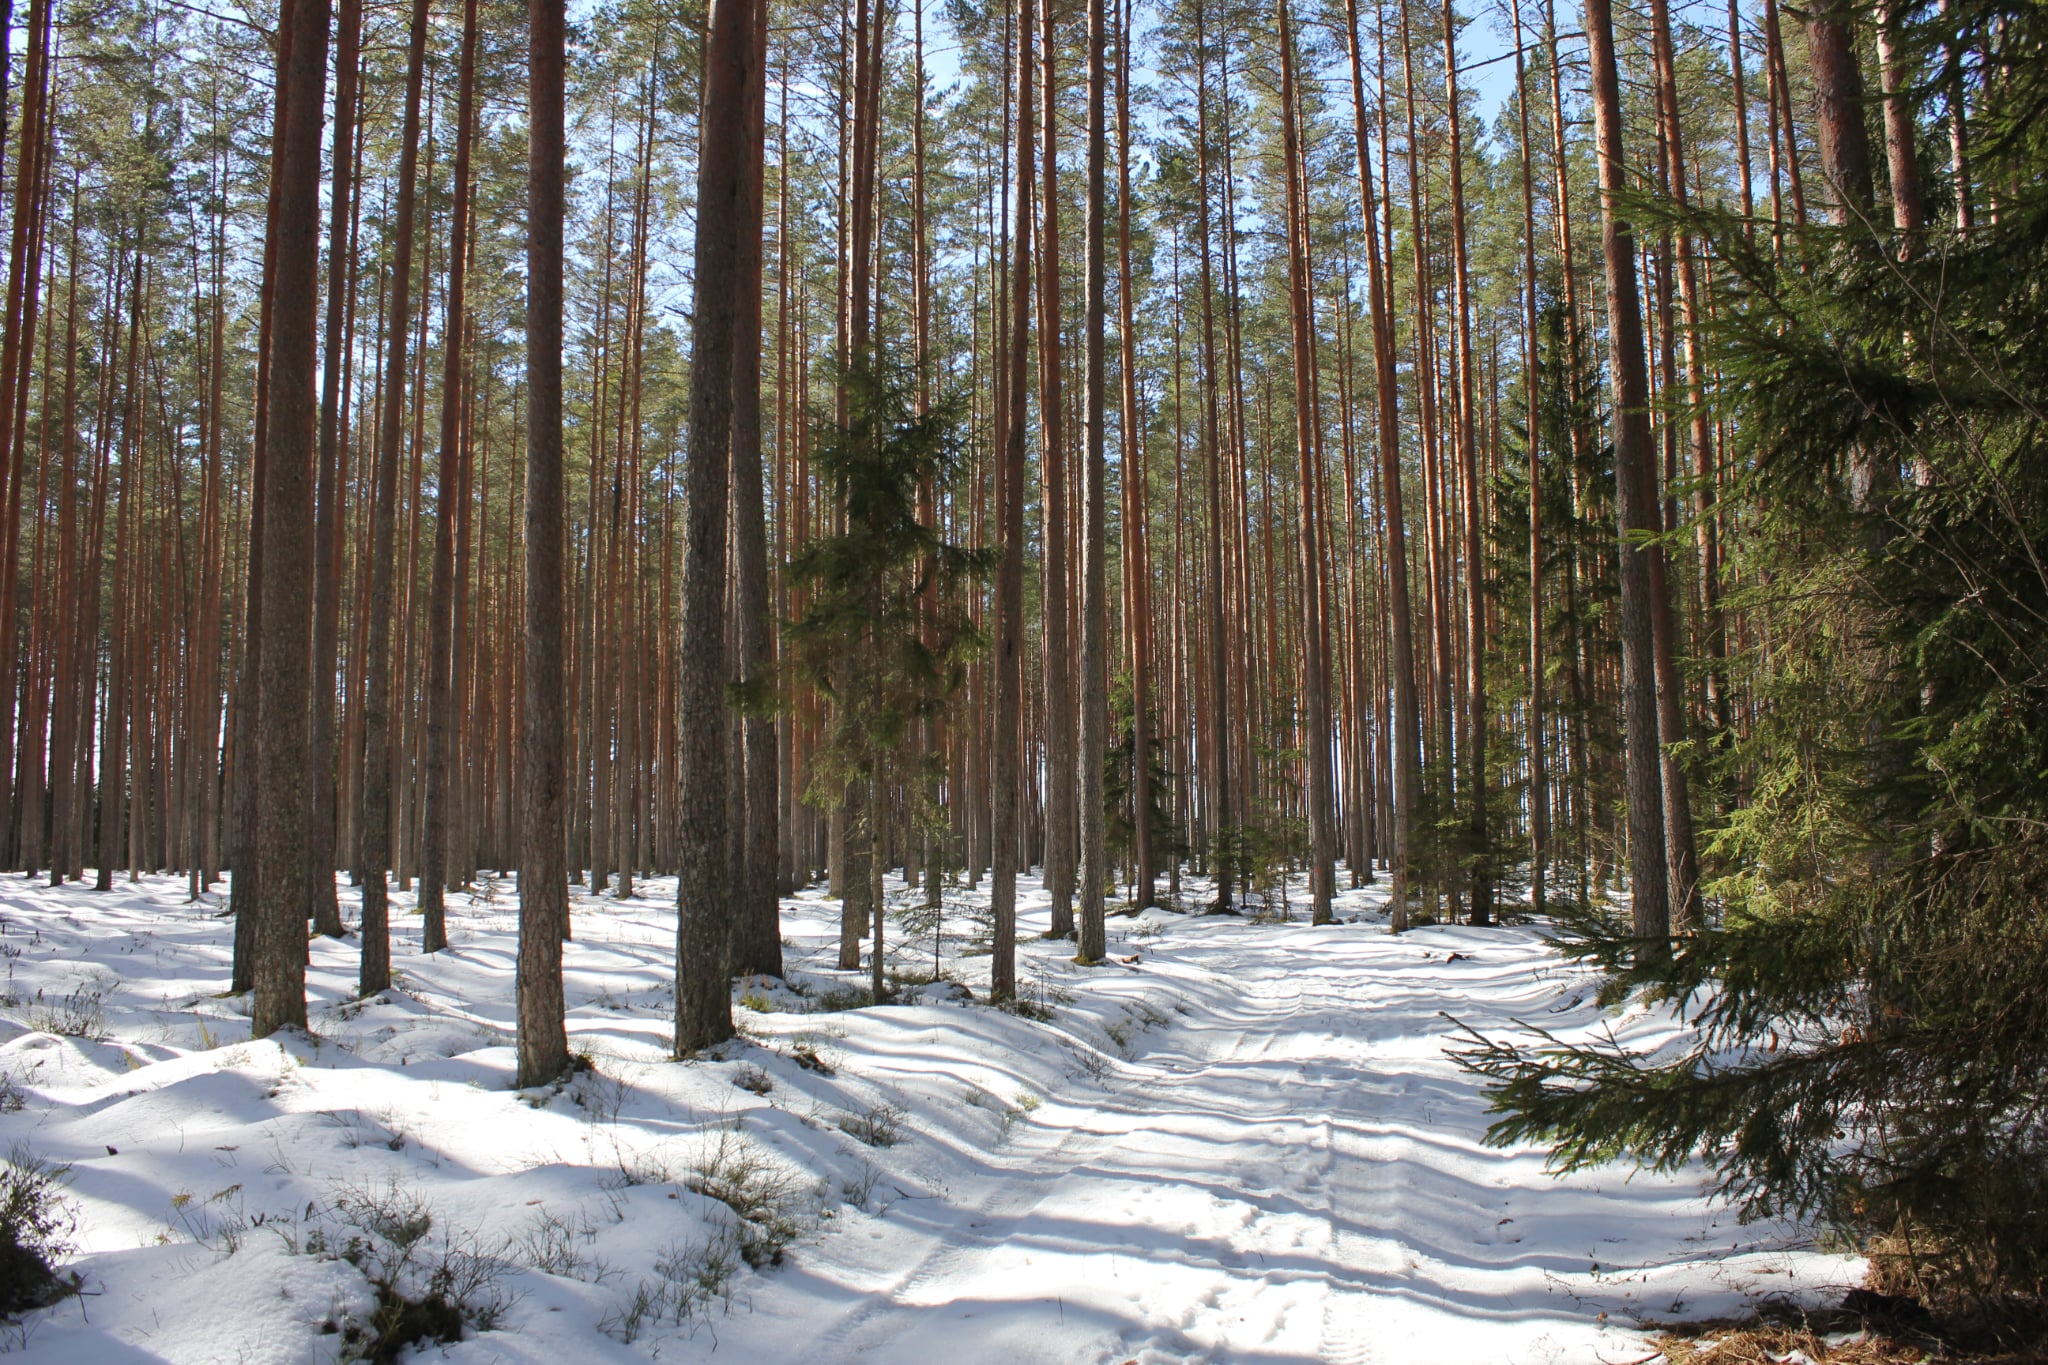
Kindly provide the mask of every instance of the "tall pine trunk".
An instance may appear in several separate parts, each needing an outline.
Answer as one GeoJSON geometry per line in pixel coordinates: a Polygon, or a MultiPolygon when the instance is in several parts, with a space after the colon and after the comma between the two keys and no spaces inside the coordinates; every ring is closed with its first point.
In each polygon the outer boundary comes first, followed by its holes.
{"type": "MultiPolygon", "coordinates": [[[[767,5],[756,3],[747,71],[746,192],[747,220],[737,242],[742,258],[733,359],[734,431],[732,445],[732,511],[738,681],[752,693],[771,686],[774,666],[762,447],[761,372],[763,229],[765,218],[765,122],[767,5]]],[[[738,916],[733,970],[780,976],[783,971],[776,878],[779,817],[775,723],[757,708],[744,717],[741,770],[743,824],[733,890],[738,916]]]]}
{"type": "Polygon", "coordinates": [[[387,873],[392,867],[392,784],[395,764],[391,733],[399,699],[392,658],[395,608],[395,548],[400,448],[404,430],[408,345],[412,329],[411,284],[421,105],[428,0],[413,0],[409,34],[408,66],[392,239],[393,257],[385,323],[386,350],[371,517],[370,586],[363,728],[363,786],[358,831],[358,866],[362,889],[362,948],[358,989],[366,996],[390,985],[390,927],[387,873]]]}
{"type": "Polygon", "coordinates": [[[568,787],[568,698],[563,657],[567,608],[562,366],[565,187],[565,0],[531,0],[529,7],[529,96],[527,361],[524,654],[521,703],[520,898],[516,1015],[517,1085],[534,1087],[559,1077],[569,1065],[562,977],[562,945],[569,917],[565,828],[568,787]]]}
{"type": "Polygon", "coordinates": [[[708,17],[698,179],[683,576],[679,743],[683,797],[680,820],[675,1054],[690,1056],[733,1035],[728,970],[735,914],[728,874],[725,689],[728,508],[732,449],[734,351],[740,345],[747,232],[758,233],[750,175],[748,86],[759,77],[755,52],[756,0],[713,0],[708,17]]]}
{"type": "MultiPolygon", "coordinates": [[[[1081,641],[1075,641],[1069,610],[1072,589],[1070,556],[1069,470],[1062,377],[1063,339],[1059,221],[1057,39],[1055,5],[1041,7],[1041,214],[1037,261],[1039,388],[1043,530],[1040,622],[1045,766],[1043,882],[1050,901],[1050,931],[1056,938],[1073,935],[1077,821],[1084,844],[1088,817],[1086,736],[1090,661],[1084,620],[1081,641]],[[1077,755],[1075,677],[1077,642],[1080,664],[1080,749],[1077,755]]],[[[1096,130],[1092,121],[1088,129],[1089,196],[1095,196],[1096,130]]],[[[1099,410],[1099,390],[1088,389],[1084,378],[1084,427],[1099,410]]],[[[1099,319],[1090,311],[1084,321],[1089,345],[1098,344],[1099,319]]],[[[1084,431],[1084,463],[1100,449],[1095,434],[1084,431]]],[[[1090,109],[1094,98],[1093,31],[1091,27],[1090,109]]],[[[1084,617],[1088,609],[1084,561],[1082,592],[1084,617]]],[[[1096,238],[1089,237],[1083,252],[1095,250],[1096,238]]],[[[1096,295],[1090,294],[1084,310],[1095,308],[1096,295]]],[[[1080,887],[1085,915],[1088,887],[1080,887]]],[[[1092,25],[1096,0],[1089,0],[1092,25]]]]}
{"type": "Polygon", "coordinates": [[[1001,426],[1003,446],[997,460],[995,537],[1000,547],[995,589],[993,736],[991,740],[991,904],[993,927],[990,997],[1000,1004],[1016,995],[1016,884],[1018,872],[1023,716],[1022,684],[1025,427],[1032,277],[1033,119],[1034,0],[1018,0],[1016,19],[1015,91],[1015,184],[1010,241],[1008,335],[1004,358],[1007,368],[1001,426]]]}
{"type": "Polygon", "coordinates": [[[309,914],[317,933],[336,935],[342,930],[335,880],[337,844],[337,782],[335,758],[336,676],[340,609],[340,579],[346,480],[342,472],[341,442],[343,361],[352,303],[349,286],[353,277],[350,232],[356,196],[354,158],[362,0],[342,0],[336,38],[328,271],[319,438],[312,657],[308,755],[312,784],[308,837],[309,914]]]}
{"type": "Polygon", "coordinates": [[[1105,337],[1106,315],[1106,0],[1088,0],[1087,177],[1085,213],[1084,465],[1083,550],[1079,804],[1080,845],[1079,962],[1096,963],[1106,954],[1105,901],[1108,881],[1104,769],[1108,742],[1106,529],[1105,337]]]}
{"type": "Polygon", "coordinates": [[[426,750],[423,822],[419,864],[419,906],[423,916],[422,952],[435,952],[447,945],[445,905],[451,808],[458,800],[455,768],[456,698],[453,687],[455,653],[463,644],[454,636],[455,553],[462,496],[461,471],[464,440],[466,297],[470,203],[471,143],[474,125],[475,57],[478,33],[477,0],[465,0],[459,65],[457,124],[443,337],[443,365],[433,555],[424,646],[428,652],[425,730],[426,750]]]}
{"type": "Polygon", "coordinates": [[[1323,558],[1316,515],[1317,491],[1321,481],[1320,438],[1314,424],[1317,379],[1313,352],[1312,281],[1310,277],[1308,195],[1299,126],[1299,105],[1292,19],[1288,0],[1280,0],[1278,11],[1282,139],[1286,168],[1289,288],[1295,432],[1298,459],[1303,649],[1303,712],[1300,739],[1306,755],[1306,797],[1313,924],[1331,923],[1334,886],[1334,789],[1327,630],[1324,618],[1323,558]]]}
{"type": "MultiPolygon", "coordinates": [[[[305,1025],[307,764],[310,644],[317,351],[314,308],[300,305],[279,310],[270,337],[265,526],[266,553],[262,595],[264,631],[257,723],[257,863],[261,895],[255,957],[252,1037],[305,1025]]],[[[284,134],[277,148],[275,290],[280,298],[311,302],[318,294],[320,147],[329,15],[327,0],[294,0],[285,86],[284,134]]]]}
{"type": "Polygon", "coordinates": [[[1623,714],[1632,902],[1635,933],[1649,951],[1657,951],[1670,932],[1653,628],[1652,547],[1643,542],[1660,530],[1642,317],[1633,229],[1622,215],[1622,198],[1629,192],[1619,76],[1609,0],[1584,0],[1600,184],[1607,293],[1619,549],[1623,714]]]}

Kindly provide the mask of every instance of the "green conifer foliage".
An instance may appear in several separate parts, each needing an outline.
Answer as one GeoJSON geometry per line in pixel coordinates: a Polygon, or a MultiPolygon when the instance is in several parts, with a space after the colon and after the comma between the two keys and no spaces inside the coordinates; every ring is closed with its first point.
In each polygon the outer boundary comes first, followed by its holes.
{"type": "MultiPolygon", "coordinates": [[[[785,625],[791,667],[831,703],[822,749],[814,761],[809,799],[817,804],[842,800],[850,784],[863,784],[879,795],[900,777],[912,726],[939,711],[964,683],[966,666],[986,643],[968,615],[963,588],[987,577],[995,561],[991,551],[955,544],[918,516],[919,489],[929,486],[944,496],[965,471],[967,454],[962,403],[951,395],[919,410],[915,377],[880,360],[847,368],[839,380],[848,412],[844,425],[829,417],[819,421],[810,465],[843,511],[837,532],[815,539],[790,559],[787,571],[804,609],[785,625]]],[[[929,799],[930,785],[920,781],[906,786],[915,799],[929,799]]],[[[913,820],[935,819],[936,812],[912,811],[913,820]]],[[[874,976],[883,979],[879,944],[874,976]]]]}
{"type": "Polygon", "coordinates": [[[1745,446],[1730,600],[1751,624],[1731,662],[1752,700],[1749,722],[1716,759],[1733,809],[1710,848],[1721,921],[1664,953],[1644,952],[1621,925],[1585,916],[1571,926],[1571,949],[1608,970],[1607,1001],[1660,1001],[1698,1027],[1684,1050],[1641,1053],[1619,1042],[1477,1040],[1463,1060],[1493,1080],[1494,1141],[1550,1140],[1564,1168],[1624,1155],[1667,1169],[1702,1155],[1752,1213],[1815,1213],[1873,1251],[1881,1277],[1926,1293],[2040,1305],[2048,1275],[2048,833],[2048,313],[2048,145],[2038,116],[2048,105],[2048,8],[2034,3],[1952,5],[1943,29],[1931,4],[1908,29],[1924,101],[1951,87],[1945,64],[1964,51],[1979,141],[1972,176],[1998,212],[1910,243],[1883,221],[1803,228],[1781,259],[1729,217],[1695,211],[1676,224],[1707,239],[1718,263],[1713,361],[1725,378],[1712,404],[1745,446]],[[1858,466],[1877,470],[1875,494],[1854,484],[1858,466]]]}

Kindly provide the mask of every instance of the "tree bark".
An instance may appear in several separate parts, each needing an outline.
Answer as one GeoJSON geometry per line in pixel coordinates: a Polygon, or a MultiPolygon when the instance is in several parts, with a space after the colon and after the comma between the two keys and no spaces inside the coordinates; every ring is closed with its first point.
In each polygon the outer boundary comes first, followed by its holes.
{"type": "Polygon", "coordinates": [[[1079,761],[1080,877],[1078,962],[1096,963],[1106,955],[1105,900],[1108,881],[1104,769],[1108,743],[1107,648],[1105,358],[1106,296],[1106,0],[1088,0],[1088,60],[1085,233],[1084,414],[1086,447],[1084,473],[1080,745],[1079,761]]]}
{"type": "Polygon", "coordinates": [[[1019,848],[1018,828],[1023,732],[1022,680],[1025,435],[1032,277],[1033,119],[1034,0],[1018,0],[1016,20],[1015,191],[1012,203],[1011,248],[1003,448],[997,463],[996,534],[1000,549],[995,591],[995,694],[993,710],[991,821],[991,902],[993,925],[990,998],[998,1004],[1016,998],[1016,888],[1019,848]]]}
{"type": "Polygon", "coordinates": [[[392,788],[394,761],[391,727],[398,701],[393,662],[395,551],[399,461],[405,421],[408,348],[412,327],[411,284],[421,104],[428,0],[413,0],[410,22],[407,79],[392,234],[393,263],[387,301],[385,373],[383,378],[371,535],[370,589],[363,725],[364,775],[358,838],[358,862],[362,891],[362,952],[359,967],[359,991],[366,996],[390,985],[390,928],[387,874],[392,864],[392,788]]]}
{"type": "Polygon", "coordinates": [[[565,188],[565,0],[529,0],[529,97],[526,500],[525,515],[525,656],[522,676],[520,914],[517,960],[517,1086],[539,1086],[561,1075],[569,1065],[561,968],[568,909],[565,825],[567,790],[567,693],[563,656],[566,631],[566,501],[563,473],[562,355],[565,188]]]}
{"type": "MultiPolygon", "coordinates": [[[[739,681],[748,690],[772,686],[774,665],[761,429],[762,239],[765,216],[765,125],[767,6],[756,3],[747,73],[746,194],[748,220],[740,230],[738,244],[742,259],[733,360],[734,428],[732,447],[733,550],[739,681]]],[[[776,879],[779,815],[777,795],[777,746],[773,719],[757,711],[743,718],[742,778],[744,822],[734,892],[739,915],[733,971],[781,976],[783,970],[776,879]]]]}
{"type": "Polygon", "coordinates": [[[1899,8],[1901,0],[1881,0],[1878,9],[1877,48],[1884,101],[1884,116],[1894,228],[1900,235],[1899,251],[1903,258],[1917,253],[1924,224],[1919,170],[1915,144],[1914,116],[1907,90],[1910,74],[1903,69],[1904,56],[1898,46],[1899,8]]]}
{"type": "Polygon", "coordinates": [[[309,915],[317,933],[333,936],[343,931],[335,884],[337,792],[335,753],[336,690],[334,684],[339,643],[340,577],[346,484],[340,449],[344,352],[352,308],[350,232],[356,195],[354,157],[362,10],[361,0],[342,0],[337,24],[326,312],[320,411],[312,652],[313,664],[308,751],[312,787],[308,837],[309,915]]]}
{"type": "Polygon", "coordinates": [[[732,447],[734,353],[740,339],[745,250],[740,240],[753,223],[750,175],[748,87],[755,78],[755,0],[713,0],[707,23],[697,205],[682,606],[682,665],[679,675],[681,781],[675,1055],[689,1056],[733,1036],[728,969],[735,915],[728,879],[725,686],[726,678],[727,524],[732,447]]]}
{"type": "Polygon", "coordinates": [[[1512,0],[1524,241],[1523,270],[1523,381],[1526,405],[1526,475],[1528,483],[1528,657],[1529,693],[1526,741],[1529,781],[1527,804],[1530,848],[1530,909],[1538,917],[1545,912],[1545,881],[1548,852],[1549,790],[1545,748],[1545,717],[1543,555],[1540,443],[1540,394],[1537,351],[1538,293],[1535,246],[1532,152],[1520,0],[1512,0]]]}
{"type": "Polygon", "coordinates": [[[1139,408],[1137,340],[1131,243],[1130,106],[1131,19],[1129,0],[1124,1],[1117,31],[1119,331],[1120,347],[1124,598],[1132,680],[1133,909],[1138,911],[1155,904],[1156,857],[1150,815],[1153,808],[1151,715],[1153,626],[1147,517],[1149,504],[1143,424],[1139,408]]]}
{"type": "Polygon", "coordinates": [[[49,0],[38,0],[31,6],[29,44],[24,71],[24,103],[5,301],[4,340],[0,340],[0,509],[5,511],[0,525],[0,865],[13,866],[6,849],[20,812],[11,778],[15,768],[16,692],[18,633],[19,541],[27,476],[25,424],[42,283],[40,265],[47,215],[48,162],[51,148],[49,49],[51,17],[49,0]]]}
{"type": "Polygon", "coordinates": [[[1855,47],[1854,13],[1849,0],[1823,0],[1806,19],[1810,66],[1813,78],[1815,109],[1823,169],[1831,190],[1830,219],[1837,228],[1869,223],[1873,202],[1869,141],[1864,122],[1864,87],[1855,47]]]}
{"type": "MultiPolygon", "coordinates": [[[[1659,546],[1653,562],[1655,616],[1652,624],[1657,658],[1666,853],[1673,924],[1681,933],[1696,928],[1700,919],[1698,863],[1686,771],[1679,747],[1686,738],[1683,684],[1676,662],[1677,632],[1664,552],[1659,546]]],[[[1689,433],[1703,496],[1711,499],[1712,448],[1706,408],[1704,366],[1700,350],[1701,304],[1692,239],[1681,231],[1676,240],[1679,291],[1685,315],[1689,433]]],[[[1653,42],[1665,152],[1663,188],[1683,213],[1689,205],[1668,0],[1652,0],[1653,42]]],[[[1718,614],[1717,587],[1709,571],[1716,559],[1709,514],[1701,518],[1699,533],[1706,651],[1712,657],[1717,641],[1710,619],[1718,614]]],[[[1665,530],[1677,530],[1677,413],[1669,417],[1665,530]]],[[[1676,388],[1669,309],[1669,269],[1663,276],[1663,354],[1676,388]]],[[[1719,669],[1709,669],[1709,693],[1719,695],[1719,669]]],[[[1671,240],[1667,234],[1664,255],[1671,255],[1671,240]]]]}
{"type": "Polygon", "coordinates": [[[1214,909],[1227,913],[1234,909],[1231,734],[1224,598],[1226,594],[1223,551],[1222,438],[1218,388],[1220,378],[1215,331],[1211,232],[1208,68],[1206,32],[1207,0],[1196,0],[1194,17],[1197,54],[1197,224],[1203,335],[1204,432],[1207,517],[1206,537],[1207,637],[1203,657],[1207,666],[1209,737],[1208,829],[1214,886],[1214,909]]]}
{"type": "Polygon", "coordinates": [[[1301,140],[1292,17],[1288,0],[1279,0],[1277,13],[1281,84],[1280,114],[1287,187],[1288,259],[1295,431],[1298,463],[1304,678],[1301,685],[1304,702],[1300,740],[1306,756],[1306,794],[1313,924],[1331,923],[1334,886],[1334,790],[1327,630],[1323,613],[1325,599],[1316,505],[1322,476],[1319,437],[1314,420],[1317,381],[1313,351],[1312,286],[1308,248],[1308,190],[1301,140]]]}
{"type": "Polygon", "coordinates": [[[436,952],[447,945],[445,903],[451,806],[458,800],[455,767],[456,698],[453,690],[454,656],[463,643],[453,635],[455,547],[462,501],[461,474],[465,386],[466,296],[470,202],[471,143],[475,119],[474,106],[477,0],[465,0],[459,64],[457,124],[443,336],[443,365],[433,555],[424,646],[428,652],[425,730],[426,754],[418,901],[423,917],[422,952],[436,952]]]}
{"type": "Polygon", "coordinates": [[[1407,930],[1415,815],[1421,781],[1421,746],[1400,455],[1397,355],[1389,266],[1381,250],[1371,166],[1356,0],[1346,0],[1347,42],[1353,91],[1355,142],[1367,252],[1369,309],[1372,317],[1379,460],[1378,486],[1387,547],[1387,601],[1392,702],[1390,780],[1393,821],[1389,903],[1391,931],[1407,930]]]}
{"type": "MultiPolygon", "coordinates": [[[[314,308],[300,305],[277,311],[270,339],[265,526],[266,556],[262,592],[264,630],[257,726],[257,857],[260,894],[251,1036],[263,1038],[283,1027],[305,1027],[307,759],[309,686],[317,352],[314,308]]],[[[278,146],[275,291],[283,299],[309,302],[317,298],[320,234],[319,195],[320,148],[329,16],[328,0],[294,0],[283,137],[278,146]]]]}
{"type": "Polygon", "coordinates": [[[1670,933],[1653,629],[1652,547],[1642,542],[1660,527],[1634,234],[1620,209],[1628,180],[1618,68],[1609,0],[1585,0],[1603,227],[1603,245],[1609,313],[1610,378],[1613,389],[1613,436],[1619,540],[1623,713],[1634,934],[1655,952],[1670,933]]]}
{"type": "MultiPolygon", "coordinates": [[[[1068,506],[1069,473],[1062,377],[1063,340],[1057,159],[1058,93],[1055,66],[1057,35],[1053,3],[1041,6],[1041,213],[1037,262],[1039,321],[1039,411],[1041,424],[1042,550],[1041,630],[1045,767],[1043,884],[1050,900],[1050,933],[1056,937],[1073,936],[1077,821],[1086,824],[1088,770],[1084,733],[1081,752],[1076,750],[1075,644],[1069,610],[1072,588],[1069,557],[1072,539],[1068,506]]],[[[1085,639],[1081,642],[1080,725],[1085,733],[1089,658],[1085,639]]],[[[1087,389],[1084,378],[1084,428],[1100,393],[1087,389]]],[[[1089,107],[1094,99],[1093,33],[1090,29],[1089,107]]],[[[1092,178],[1097,150],[1092,143],[1085,150],[1092,178]]],[[[1083,614],[1087,610],[1084,544],[1082,578],[1083,614]]],[[[1083,328],[1098,325],[1090,313],[1083,328]]],[[[1095,442],[1094,434],[1084,431],[1084,441],[1095,442]]],[[[1092,25],[1096,0],[1089,0],[1092,25]]],[[[1090,444],[1084,463],[1098,447],[1090,444]]],[[[1097,191],[1091,177],[1086,193],[1097,191]]],[[[1083,254],[1096,245],[1090,237],[1083,254]]]]}

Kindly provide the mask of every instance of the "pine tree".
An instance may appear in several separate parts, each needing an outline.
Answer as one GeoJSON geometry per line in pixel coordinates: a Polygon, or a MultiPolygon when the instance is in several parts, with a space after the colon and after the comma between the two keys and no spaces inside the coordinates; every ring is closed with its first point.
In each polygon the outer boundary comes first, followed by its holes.
{"type": "MultiPolygon", "coordinates": [[[[786,565],[790,583],[802,590],[806,609],[786,627],[796,675],[832,703],[831,723],[814,758],[812,800],[827,801],[861,790],[873,809],[899,784],[913,803],[921,795],[907,764],[909,738],[921,722],[944,707],[964,683],[966,663],[985,643],[965,613],[961,590],[994,567],[991,553],[950,542],[918,513],[921,491],[951,492],[968,466],[959,398],[919,403],[919,380],[902,370],[875,365],[849,371],[837,380],[846,405],[845,422],[821,421],[808,459],[823,486],[846,509],[841,531],[812,540],[786,565]]],[[[877,1001],[887,996],[884,941],[886,903],[877,897],[870,910],[872,990],[877,1001]]],[[[881,840],[871,830],[872,857],[882,858],[881,840]]],[[[765,698],[747,698],[758,709],[765,698]]]]}

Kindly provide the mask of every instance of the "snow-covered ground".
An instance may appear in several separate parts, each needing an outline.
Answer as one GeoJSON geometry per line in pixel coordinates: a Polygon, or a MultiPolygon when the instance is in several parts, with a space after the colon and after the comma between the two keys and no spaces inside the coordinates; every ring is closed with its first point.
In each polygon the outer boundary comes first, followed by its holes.
{"type": "MultiPolygon", "coordinates": [[[[1447,1058],[1451,1016],[1493,1034],[1534,1019],[1565,1035],[1602,1025],[1579,974],[1547,955],[1537,928],[1386,930],[1377,890],[1346,893],[1331,927],[1164,913],[1111,920],[1111,966],[1077,968],[1068,944],[1031,937],[1020,952],[1032,1018],[985,1008],[973,912],[986,893],[950,892],[940,958],[975,997],[924,986],[910,1004],[844,1009],[863,974],[831,971],[837,906],[812,891],[784,903],[790,983],[740,982],[742,1038],[714,1061],[668,1062],[674,883],[641,882],[633,901],[578,896],[566,965],[571,1041],[596,1067],[552,1092],[510,1089],[516,897],[505,880],[450,898],[451,949],[423,958],[409,896],[398,897],[395,988],[357,1002],[353,941],[315,940],[310,973],[314,1038],[249,1042],[245,999],[223,998],[232,930],[219,898],[187,903],[181,880],[153,877],[106,894],[8,879],[0,888],[0,1144],[67,1165],[84,1293],[0,1333],[29,1362],[290,1362],[342,1359],[376,1308],[364,1272],[406,1261],[413,1285],[444,1268],[490,1328],[421,1354],[477,1363],[728,1359],[745,1362],[1618,1362],[1646,1357],[1642,1320],[1727,1312],[1757,1294],[1840,1295],[1862,1265],[1813,1250],[1793,1229],[1741,1225],[1703,1197],[1699,1172],[1666,1179],[1614,1168],[1553,1180],[1538,1150],[1490,1150],[1478,1085],[1447,1058]]],[[[891,947],[900,971],[932,969],[930,928],[891,947]]],[[[1044,895],[1023,884],[1023,931],[1045,929],[1044,895]]],[[[1646,1039],[1673,1028],[1646,1013],[1621,1024],[1646,1039]]]]}

